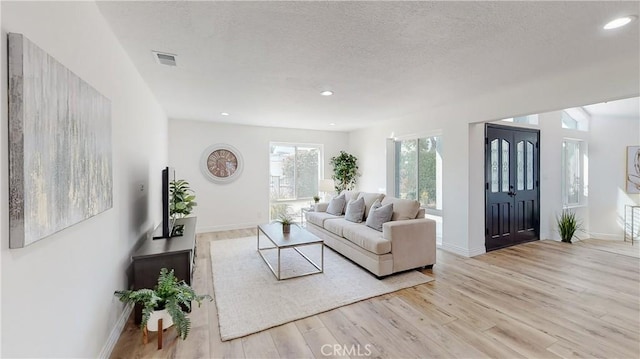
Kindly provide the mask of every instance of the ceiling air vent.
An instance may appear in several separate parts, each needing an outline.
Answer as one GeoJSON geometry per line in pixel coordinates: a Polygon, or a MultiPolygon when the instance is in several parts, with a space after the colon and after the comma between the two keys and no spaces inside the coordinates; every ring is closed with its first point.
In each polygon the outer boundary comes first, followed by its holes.
{"type": "Polygon", "coordinates": [[[159,64],[161,64],[169,66],[176,66],[176,55],[174,54],[165,53],[154,51],[151,52],[154,54],[154,57],[159,64]]]}

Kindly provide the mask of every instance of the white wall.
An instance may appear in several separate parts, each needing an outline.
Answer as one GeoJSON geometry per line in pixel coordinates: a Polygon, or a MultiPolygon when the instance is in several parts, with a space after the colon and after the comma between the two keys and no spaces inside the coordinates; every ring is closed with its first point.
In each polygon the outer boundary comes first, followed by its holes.
{"type": "Polygon", "coordinates": [[[2,42],[0,101],[2,121],[0,128],[0,166],[3,170],[0,179],[0,213],[2,308],[1,357],[99,357],[110,339],[117,338],[116,324],[124,308],[113,295],[114,290],[126,288],[127,283],[125,271],[130,261],[130,254],[137,241],[154,225],[152,218],[159,220],[160,202],[160,171],[167,161],[166,137],[167,119],[163,112],[107,25],[93,2],[1,2],[2,42]],[[8,249],[8,185],[7,74],[6,32],[20,32],[111,100],[114,189],[113,208],[22,249],[8,249]]]}
{"type": "MultiPolygon", "coordinates": [[[[563,75],[543,76],[530,83],[518,83],[508,88],[490,89],[482,96],[475,98],[460,98],[454,103],[431,108],[368,128],[351,132],[349,136],[349,144],[352,151],[361,161],[363,177],[359,185],[359,190],[376,191],[380,188],[386,188],[386,169],[376,162],[386,156],[385,140],[390,137],[442,131],[443,145],[443,235],[442,248],[466,256],[473,256],[484,252],[484,207],[483,172],[478,170],[478,161],[483,161],[482,131],[474,123],[493,121],[505,118],[553,111],[605,101],[638,96],[640,87],[638,81],[640,77],[637,63],[629,59],[620,59],[615,63],[602,64],[588,68],[577,68],[563,75]]],[[[541,238],[553,238],[554,215],[562,207],[560,194],[560,147],[555,154],[551,152],[555,143],[563,137],[562,132],[548,132],[552,123],[547,120],[541,127],[541,145],[550,151],[541,153],[541,167],[541,213],[541,238]]]]}
{"type": "Polygon", "coordinates": [[[563,133],[561,121],[561,112],[554,112],[539,114],[540,139],[540,239],[560,239],[556,229],[556,215],[560,213],[563,209],[562,188],[562,149],[563,133]]]}
{"type": "Polygon", "coordinates": [[[197,232],[203,232],[252,227],[260,223],[269,222],[269,142],[285,142],[319,144],[324,145],[324,178],[331,178],[332,168],[329,164],[330,158],[338,154],[340,150],[348,150],[348,134],[340,132],[301,130],[247,126],[196,121],[169,120],[169,164],[176,169],[176,177],[188,180],[195,192],[197,205],[193,214],[198,217],[197,232]],[[216,184],[205,178],[200,169],[200,159],[203,153],[209,146],[218,143],[228,144],[238,149],[245,162],[244,169],[240,177],[233,182],[225,184],[216,184]]]}
{"type": "Polygon", "coordinates": [[[590,124],[590,136],[588,145],[589,157],[589,226],[591,237],[603,239],[623,239],[624,204],[640,204],[640,195],[630,195],[625,192],[626,156],[626,146],[640,145],[640,118],[604,117],[592,117],[590,124]]]}

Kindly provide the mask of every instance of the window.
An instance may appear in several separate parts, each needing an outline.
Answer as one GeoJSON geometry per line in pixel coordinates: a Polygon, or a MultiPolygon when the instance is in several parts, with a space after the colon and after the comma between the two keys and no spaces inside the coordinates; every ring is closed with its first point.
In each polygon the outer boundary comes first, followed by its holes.
{"type": "Polygon", "coordinates": [[[532,125],[538,125],[539,123],[538,115],[534,113],[534,115],[523,116],[511,118],[507,118],[500,121],[515,123],[527,124],[532,125]]]}
{"type": "Polygon", "coordinates": [[[422,138],[398,141],[395,142],[395,151],[396,155],[395,164],[395,196],[399,198],[408,199],[414,199],[420,201],[421,204],[429,213],[438,214],[442,211],[442,164],[441,147],[442,143],[440,135],[422,138]]]}
{"type": "Polygon", "coordinates": [[[562,185],[563,205],[566,207],[576,206],[584,204],[588,194],[587,189],[588,187],[587,178],[588,163],[586,153],[586,143],[580,140],[564,139],[562,146],[562,185]]]}
{"type": "Polygon", "coordinates": [[[284,143],[271,143],[270,148],[270,219],[276,219],[280,213],[287,211],[292,214],[300,215],[300,208],[306,207],[313,196],[318,194],[318,182],[322,174],[322,145],[308,145],[284,143]]]}
{"type": "Polygon", "coordinates": [[[582,131],[588,131],[589,121],[589,114],[581,108],[571,108],[563,111],[561,116],[562,128],[567,129],[582,131]]]}

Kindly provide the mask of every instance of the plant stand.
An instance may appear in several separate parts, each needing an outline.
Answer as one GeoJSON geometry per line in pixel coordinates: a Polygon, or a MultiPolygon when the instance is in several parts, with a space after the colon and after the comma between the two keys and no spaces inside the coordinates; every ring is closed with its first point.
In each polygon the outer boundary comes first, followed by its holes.
{"type": "Polygon", "coordinates": [[[143,329],[143,344],[147,345],[148,341],[148,331],[158,331],[158,350],[162,349],[163,343],[163,332],[174,324],[171,317],[165,309],[161,310],[157,310],[152,313],[148,323],[143,329]],[[157,326],[155,325],[157,321],[157,326]]]}
{"type": "MultiPolygon", "coordinates": [[[[164,329],[160,330],[158,330],[157,343],[157,348],[158,350],[162,349],[163,345],[163,335],[164,329]]],[[[148,331],[147,327],[143,327],[143,344],[147,345],[148,341],[148,331]]],[[[158,324],[158,328],[162,328],[163,324],[163,320],[164,319],[160,318],[157,323],[158,324]]]]}

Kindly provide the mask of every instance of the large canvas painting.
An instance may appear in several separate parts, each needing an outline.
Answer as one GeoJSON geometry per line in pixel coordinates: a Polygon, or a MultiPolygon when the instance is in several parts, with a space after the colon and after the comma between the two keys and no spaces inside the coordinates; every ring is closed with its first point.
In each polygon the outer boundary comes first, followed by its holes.
{"type": "Polygon", "coordinates": [[[634,194],[640,193],[640,146],[628,146],[627,149],[627,157],[626,155],[627,163],[626,190],[627,193],[634,194]]]}
{"type": "Polygon", "coordinates": [[[109,100],[21,34],[11,33],[8,37],[9,81],[9,170],[10,248],[21,248],[111,208],[112,202],[111,107],[109,100]]]}

